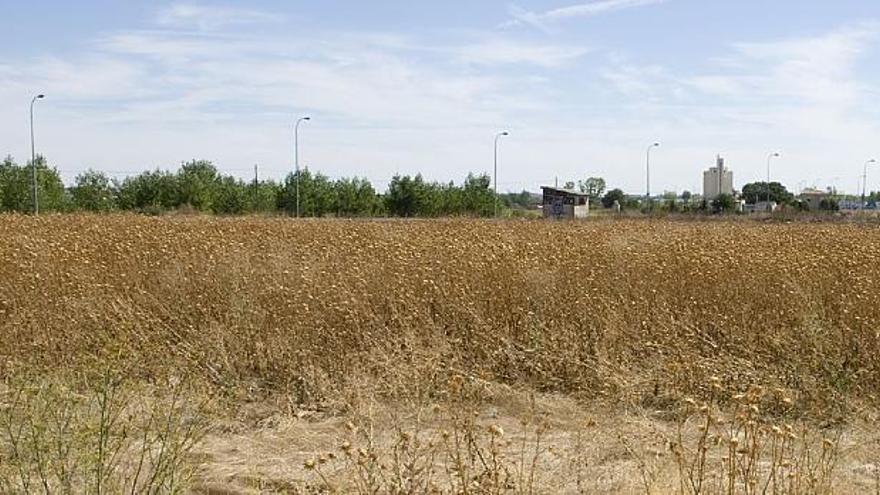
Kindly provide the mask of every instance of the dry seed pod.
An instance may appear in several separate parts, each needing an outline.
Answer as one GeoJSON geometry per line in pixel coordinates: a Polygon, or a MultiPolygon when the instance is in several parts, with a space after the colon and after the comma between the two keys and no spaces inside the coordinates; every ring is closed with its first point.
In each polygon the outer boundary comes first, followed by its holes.
{"type": "Polygon", "coordinates": [[[504,435],[504,431],[501,426],[496,424],[492,424],[488,429],[488,432],[494,436],[498,437],[502,437],[504,435]]]}

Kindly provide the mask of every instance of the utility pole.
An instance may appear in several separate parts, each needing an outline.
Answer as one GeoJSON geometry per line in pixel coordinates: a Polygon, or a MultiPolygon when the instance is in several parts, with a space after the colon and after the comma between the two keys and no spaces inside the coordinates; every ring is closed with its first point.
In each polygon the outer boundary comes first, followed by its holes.
{"type": "Polygon", "coordinates": [[[498,151],[498,142],[500,137],[509,135],[509,131],[504,131],[499,133],[495,136],[494,145],[494,167],[493,176],[494,188],[493,186],[494,194],[494,217],[497,218],[498,216],[498,200],[497,187],[498,151]]]}
{"type": "Polygon", "coordinates": [[[299,127],[302,122],[312,120],[308,115],[297,119],[295,126],[295,169],[296,177],[295,175],[296,189],[296,217],[299,218],[300,216],[300,174],[298,144],[298,133],[299,127]]]}
{"type": "Polygon", "coordinates": [[[34,122],[34,105],[37,100],[46,97],[42,94],[38,94],[32,98],[30,105],[30,129],[31,145],[32,159],[31,163],[32,167],[32,182],[33,189],[32,193],[33,205],[33,211],[35,215],[39,215],[38,194],[38,181],[37,166],[35,154],[34,122]]]}
{"type": "Polygon", "coordinates": [[[773,209],[771,203],[770,205],[771,189],[770,183],[771,181],[771,160],[774,158],[780,157],[781,153],[777,152],[773,152],[768,155],[767,160],[767,184],[766,182],[767,190],[767,205],[768,211],[772,213],[773,209]]]}
{"type": "Polygon", "coordinates": [[[867,166],[878,161],[875,159],[869,159],[864,165],[862,180],[861,209],[865,209],[866,192],[867,174],[867,166]]]}
{"type": "Polygon", "coordinates": [[[258,170],[258,166],[256,163],[254,166],[254,210],[256,211],[258,207],[259,197],[259,187],[258,170]]]}
{"type": "Polygon", "coordinates": [[[651,201],[650,200],[651,196],[650,189],[650,162],[651,150],[654,148],[660,147],[660,142],[655,142],[647,148],[646,157],[646,206],[649,206],[651,201]]]}

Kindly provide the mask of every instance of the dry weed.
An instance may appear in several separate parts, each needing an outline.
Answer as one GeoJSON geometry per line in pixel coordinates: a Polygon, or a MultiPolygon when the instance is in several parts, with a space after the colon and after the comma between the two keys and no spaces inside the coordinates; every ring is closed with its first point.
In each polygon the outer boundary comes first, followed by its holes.
{"type": "MultiPolygon", "coordinates": [[[[760,442],[760,454],[727,456],[738,486],[762,485],[773,470],[763,464],[789,462],[803,447],[774,436],[772,427],[787,424],[845,426],[859,410],[874,410],[880,389],[880,290],[880,229],[856,224],[775,224],[631,220],[573,223],[461,221],[296,221],[268,218],[151,218],[124,216],[0,216],[0,374],[5,378],[86,374],[106,368],[130,370],[136,384],[158,384],[186,374],[200,391],[219,397],[232,414],[244,404],[269,403],[292,412],[307,407],[344,414],[352,393],[375,400],[447,406],[459,400],[463,412],[497,400],[489,393],[454,401],[448,385],[455,377],[569,396],[629,413],[644,411],[673,423],[681,420],[686,396],[735,422],[742,403],[736,394],[754,384],[787,391],[791,404],[764,404],[754,426],[727,427],[727,441],[760,442]]],[[[383,472],[385,486],[415,490],[426,472],[461,490],[475,479],[483,486],[530,487],[527,462],[547,442],[534,429],[527,446],[507,446],[512,434],[491,434],[483,422],[468,423],[464,417],[447,417],[449,437],[435,440],[408,422],[398,435],[393,472],[383,472]],[[459,467],[447,473],[431,469],[448,463],[459,467]]],[[[642,486],[651,487],[661,475],[654,454],[641,454],[634,443],[629,453],[643,469],[642,486]]],[[[360,474],[364,488],[374,485],[380,472],[370,457],[370,445],[359,424],[357,444],[368,452],[360,474]]],[[[684,481],[701,476],[682,439],[684,481]]],[[[809,448],[818,484],[822,482],[822,449],[809,448]]],[[[339,457],[315,463],[315,471],[330,474],[328,466],[346,460],[339,457]]]]}

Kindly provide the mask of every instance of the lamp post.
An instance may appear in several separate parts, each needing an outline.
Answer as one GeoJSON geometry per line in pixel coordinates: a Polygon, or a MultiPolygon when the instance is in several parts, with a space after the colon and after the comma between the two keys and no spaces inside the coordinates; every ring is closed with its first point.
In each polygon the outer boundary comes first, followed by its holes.
{"type": "Polygon", "coordinates": [[[38,94],[32,98],[30,105],[30,130],[32,159],[31,163],[32,167],[32,181],[33,189],[32,193],[33,205],[33,210],[35,215],[39,214],[38,197],[38,189],[37,166],[35,156],[34,120],[34,105],[37,100],[45,98],[44,94],[38,94]]]}
{"type": "Polygon", "coordinates": [[[646,205],[650,204],[650,158],[652,149],[660,147],[660,142],[655,142],[647,148],[646,155],[646,205]]]}
{"type": "Polygon", "coordinates": [[[300,174],[298,154],[298,132],[300,124],[304,121],[310,121],[311,119],[308,115],[300,118],[296,121],[295,128],[295,169],[296,177],[295,175],[296,213],[296,217],[300,218],[300,174]]]}
{"type": "Polygon", "coordinates": [[[867,168],[869,164],[878,162],[876,159],[871,159],[865,162],[864,167],[862,179],[862,186],[861,205],[861,209],[865,209],[866,189],[867,168]]]}
{"type": "Polygon", "coordinates": [[[767,190],[767,196],[766,194],[767,201],[767,205],[768,211],[772,211],[772,207],[770,203],[771,187],[770,189],[771,171],[771,159],[781,157],[781,153],[777,152],[773,152],[768,155],[767,160],[767,184],[766,182],[767,190]]]}
{"type": "Polygon", "coordinates": [[[493,180],[493,186],[494,200],[493,204],[494,210],[494,217],[497,218],[498,216],[498,206],[497,183],[498,155],[498,145],[499,139],[503,136],[509,136],[509,131],[503,131],[495,135],[494,144],[494,157],[493,180]]]}

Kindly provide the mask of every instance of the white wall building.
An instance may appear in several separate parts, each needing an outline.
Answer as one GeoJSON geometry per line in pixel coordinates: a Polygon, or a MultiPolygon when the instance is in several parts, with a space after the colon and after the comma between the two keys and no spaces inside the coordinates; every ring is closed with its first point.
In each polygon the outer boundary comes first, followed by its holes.
{"type": "Polygon", "coordinates": [[[734,191],[733,186],[733,172],[725,167],[724,160],[721,156],[717,156],[716,161],[716,166],[704,171],[703,184],[703,196],[707,201],[711,201],[723,194],[733,195],[734,191]]]}

